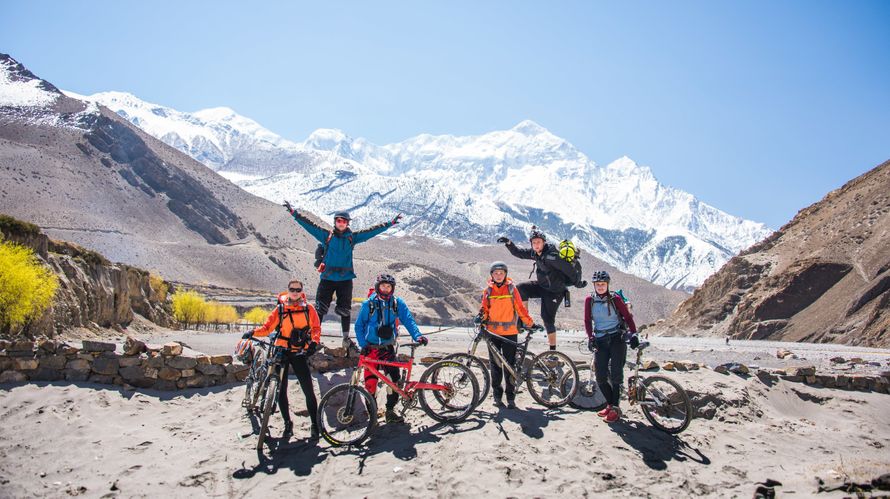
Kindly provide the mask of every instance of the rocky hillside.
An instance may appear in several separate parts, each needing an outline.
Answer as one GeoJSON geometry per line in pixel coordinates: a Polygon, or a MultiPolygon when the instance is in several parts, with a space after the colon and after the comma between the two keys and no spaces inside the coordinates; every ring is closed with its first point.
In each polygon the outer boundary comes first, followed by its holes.
{"type": "Polygon", "coordinates": [[[120,331],[132,323],[136,313],[161,326],[172,325],[173,321],[163,282],[158,282],[153,286],[148,272],[128,265],[111,263],[101,255],[72,243],[53,240],[41,233],[37,227],[0,215],[0,239],[24,245],[34,250],[36,255],[51,268],[59,279],[59,288],[50,308],[41,318],[26,326],[22,333],[27,336],[56,336],[75,328],[112,328],[120,331]]]}
{"type": "Polygon", "coordinates": [[[697,290],[658,331],[669,334],[723,334],[738,338],[841,343],[870,346],[890,346],[890,219],[890,162],[885,162],[829,194],[819,202],[800,211],[795,218],[770,237],[732,259],[697,290]]]}

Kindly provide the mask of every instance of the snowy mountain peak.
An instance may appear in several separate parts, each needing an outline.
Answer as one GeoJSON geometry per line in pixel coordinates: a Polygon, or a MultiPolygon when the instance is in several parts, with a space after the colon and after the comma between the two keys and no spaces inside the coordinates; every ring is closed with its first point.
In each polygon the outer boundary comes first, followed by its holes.
{"type": "Polygon", "coordinates": [[[510,130],[527,136],[533,136],[542,134],[546,133],[550,133],[548,130],[537,123],[531,120],[524,120],[519,123],[510,130]]]}
{"type": "Polygon", "coordinates": [[[306,140],[303,144],[307,147],[319,150],[334,151],[339,147],[350,144],[352,140],[349,136],[339,129],[328,129],[322,128],[314,131],[306,140]]]}
{"type": "Polygon", "coordinates": [[[53,104],[59,96],[59,92],[55,87],[36,76],[10,56],[6,54],[0,54],[0,106],[23,107],[43,107],[53,104]]]}

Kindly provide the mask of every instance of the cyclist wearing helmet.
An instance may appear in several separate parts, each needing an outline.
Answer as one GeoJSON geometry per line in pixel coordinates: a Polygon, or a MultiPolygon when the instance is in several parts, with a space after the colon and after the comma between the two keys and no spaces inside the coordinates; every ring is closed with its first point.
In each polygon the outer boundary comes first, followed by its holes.
{"type": "Polygon", "coordinates": [[[334,230],[327,230],[317,225],[303,214],[293,208],[286,200],[284,205],[299,225],[320,243],[316,253],[318,270],[321,274],[316,294],[315,306],[321,320],[324,320],[335,294],[336,298],[335,314],[340,316],[344,348],[354,348],[354,344],[348,339],[351,321],[351,309],[353,289],[353,281],[356,277],[353,266],[353,250],[355,245],[365,242],[397,224],[402,218],[401,213],[389,221],[355,232],[350,229],[351,218],[349,212],[343,211],[334,213],[334,230]]]}
{"type": "MultiPolygon", "coordinates": [[[[426,346],[428,340],[421,333],[406,304],[402,299],[394,295],[395,285],[395,278],[387,274],[380,274],[376,279],[374,293],[363,303],[355,323],[356,340],[361,349],[361,354],[369,358],[384,361],[396,361],[395,346],[398,335],[398,327],[396,321],[407,329],[413,340],[426,346]]],[[[393,410],[400,397],[396,392],[387,394],[385,418],[387,423],[399,423],[405,420],[393,410]]],[[[372,395],[376,394],[378,378],[366,370],[365,375],[365,387],[372,395]]],[[[400,379],[400,369],[393,366],[380,366],[392,381],[398,383],[400,379]]]]}
{"type": "Polygon", "coordinates": [[[321,329],[318,316],[313,306],[307,302],[303,289],[303,283],[299,280],[291,280],[288,285],[288,291],[278,296],[278,306],[269,316],[265,323],[251,332],[246,333],[241,337],[246,340],[253,336],[266,337],[277,330],[278,336],[274,345],[286,348],[284,367],[284,377],[279,389],[279,409],[285,422],[284,437],[293,435],[293,424],[290,417],[287,392],[288,380],[287,370],[291,368],[296,375],[306,400],[306,405],[311,424],[310,435],[312,439],[318,439],[317,414],[317,403],[307,358],[316,352],[320,339],[321,329]]]}
{"type": "Polygon", "coordinates": [[[633,317],[621,296],[609,290],[610,276],[606,271],[597,271],[593,275],[594,292],[585,299],[584,314],[585,329],[588,337],[588,347],[595,355],[594,359],[597,383],[608,405],[597,414],[609,423],[619,421],[621,414],[619,404],[623,379],[623,368],[625,364],[627,351],[626,340],[633,349],[639,347],[639,339],[633,317]]]}
{"type": "MultiPolygon", "coordinates": [[[[489,331],[509,341],[489,341],[489,347],[498,349],[512,367],[515,361],[518,333],[517,321],[521,320],[524,325],[530,328],[534,326],[518,290],[508,276],[508,268],[505,262],[497,261],[490,265],[490,278],[482,296],[481,309],[477,320],[484,323],[489,331]]],[[[495,406],[504,407],[502,398],[504,391],[501,385],[501,378],[505,380],[507,404],[510,408],[515,408],[515,387],[513,378],[501,368],[499,364],[491,362],[492,391],[495,406]]],[[[489,357],[494,358],[490,352],[489,357]]]]}
{"type": "Polygon", "coordinates": [[[524,302],[531,298],[539,298],[541,302],[541,318],[548,334],[548,341],[551,350],[556,350],[556,332],[555,319],[558,308],[565,295],[572,270],[571,265],[560,257],[558,248],[551,244],[547,243],[545,234],[533,225],[529,240],[532,248],[519,248],[512,241],[505,237],[500,237],[497,241],[504,244],[513,256],[522,259],[534,260],[536,275],[536,281],[523,282],[517,286],[524,302]]]}

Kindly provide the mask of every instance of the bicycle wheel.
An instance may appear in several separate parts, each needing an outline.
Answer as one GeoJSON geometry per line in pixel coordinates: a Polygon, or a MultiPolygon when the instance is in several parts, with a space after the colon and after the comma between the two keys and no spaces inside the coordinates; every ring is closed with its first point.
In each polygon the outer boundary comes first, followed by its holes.
{"type": "Polygon", "coordinates": [[[675,381],[667,377],[655,375],[647,377],[642,380],[642,386],[636,395],[644,415],[652,425],[663,431],[672,434],[676,434],[685,430],[690,423],[693,416],[693,409],[690,398],[683,388],[675,381]]]}
{"type": "Polygon", "coordinates": [[[419,402],[423,411],[436,421],[448,423],[456,423],[465,420],[474,409],[479,395],[478,382],[470,369],[455,360],[443,360],[434,364],[424,372],[420,379],[420,383],[428,383],[444,385],[447,389],[443,390],[422,389],[418,391],[419,402]]]}
{"type": "Polygon", "coordinates": [[[464,353],[457,353],[446,356],[441,360],[454,360],[459,362],[470,370],[475,377],[479,386],[479,395],[473,405],[478,406],[487,396],[490,389],[491,380],[489,371],[483,362],[478,357],[464,353]]]}
{"type": "Polygon", "coordinates": [[[257,349],[253,363],[252,362],[250,372],[246,381],[247,385],[246,392],[246,407],[249,412],[255,410],[260,399],[261,385],[263,378],[263,369],[265,366],[265,351],[261,349],[257,349]]]}
{"type": "Polygon", "coordinates": [[[375,398],[363,387],[347,384],[341,384],[332,388],[321,398],[318,411],[319,432],[327,442],[334,446],[357,445],[365,439],[377,424],[377,406],[375,398]]]}
{"type": "Polygon", "coordinates": [[[527,375],[526,383],[530,393],[535,401],[547,407],[559,407],[568,403],[576,394],[578,387],[578,371],[573,361],[563,353],[556,351],[548,351],[534,357],[527,375]],[[563,385],[569,391],[563,393],[563,385]]]}
{"type": "MultiPolygon", "coordinates": [[[[586,410],[598,411],[605,407],[607,403],[596,382],[595,376],[589,365],[577,366],[578,376],[578,385],[576,395],[569,401],[569,405],[577,409],[586,410]]],[[[571,375],[567,372],[562,383],[562,389],[563,393],[567,393],[571,391],[571,375]]]]}
{"type": "Polygon", "coordinates": [[[261,450],[268,431],[268,423],[272,413],[274,412],[276,403],[278,398],[278,391],[280,380],[280,367],[274,370],[267,376],[267,380],[264,384],[263,391],[261,423],[257,446],[257,450],[261,450]]]}

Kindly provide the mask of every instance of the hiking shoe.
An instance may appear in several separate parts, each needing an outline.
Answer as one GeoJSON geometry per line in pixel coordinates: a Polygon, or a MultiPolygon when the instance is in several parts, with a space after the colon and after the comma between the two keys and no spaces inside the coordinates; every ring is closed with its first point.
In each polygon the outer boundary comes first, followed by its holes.
{"type": "Polygon", "coordinates": [[[495,407],[502,408],[505,406],[501,397],[495,397],[493,403],[495,407]]]}
{"type": "Polygon", "coordinates": [[[313,424],[310,429],[310,439],[313,440],[318,440],[319,438],[319,431],[317,425],[313,424]]]}
{"type": "Polygon", "coordinates": [[[515,409],[516,407],[516,405],[514,399],[510,398],[508,398],[507,401],[507,407],[511,409],[515,409]]]}
{"type": "Polygon", "coordinates": [[[385,411],[385,423],[402,423],[405,421],[403,417],[395,412],[392,408],[385,411]]]}
{"type": "Polygon", "coordinates": [[[612,423],[616,422],[620,419],[621,415],[620,411],[616,408],[611,408],[609,412],[604,419],[606,423],[612,423]]]}
{"type": "Polygon", "coordinates": [[[282,436],[286,438],[292,437],[293,433],[293,422],[291,421],[285,421],[284,426],[284,430],[282,436]]]}
{"type": "Polygon", "coordinates": [[[612,409],[611,405],[606,405],[606,407],[602,410],[597,412],[597,416],[601,417],[602,418],[606,417],[608,414],[612,409]]]}

